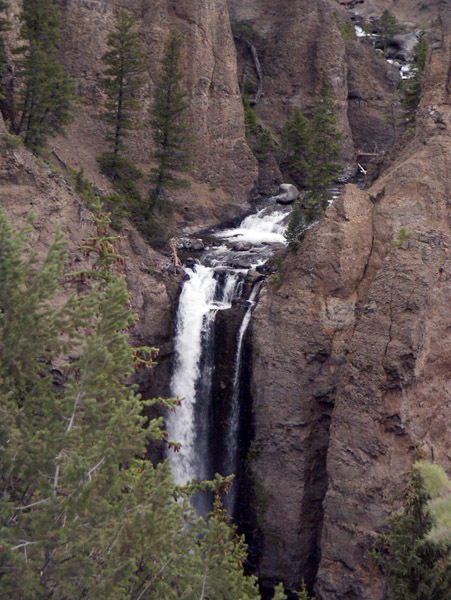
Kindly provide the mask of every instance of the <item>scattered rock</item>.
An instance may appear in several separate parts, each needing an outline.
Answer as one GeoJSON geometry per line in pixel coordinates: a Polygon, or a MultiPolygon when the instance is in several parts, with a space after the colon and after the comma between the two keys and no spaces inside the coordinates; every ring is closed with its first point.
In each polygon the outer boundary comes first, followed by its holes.
{"type": "Polygon", "coordinates": [[[289,184],[281,184],[279,188],[279,194],[274,197],[277,203],[285,205],[288,204],[292,204],[299,196],[299,192],[295,185],[289,184]]]}
{"type": "Polygon", "coordinates": [[[175,245],[177,250],[198,251],[203,251],[205,248],[204,243],[201,239],[181,238],[177,238],[175,245]]]}
{"type": "Polygon", "coordinates": [[[251,249],[251,243],[246,241],[238,241],[233,244],[232,249],[239,252],[248,251],[251,249]]]}

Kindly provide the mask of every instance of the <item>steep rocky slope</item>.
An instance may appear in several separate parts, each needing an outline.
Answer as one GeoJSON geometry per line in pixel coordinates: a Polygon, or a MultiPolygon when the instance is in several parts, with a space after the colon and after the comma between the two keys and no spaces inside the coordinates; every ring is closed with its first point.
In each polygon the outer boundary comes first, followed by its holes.
{"type": "MultiPolygon", "coordinates": [[[[98,172],[96,157],[105,150],[105,123],[100,118],[104,98],[100,82],[104,67],[101,58],[106,49],[107,36],[114,29],[115,15],[120,9],[126,9],[137,19],[136,27],[143,45],[148,65],[147,79],[140,96],[139,127],[129,138],[130,156],[147,174],[152,163],[151,152],[152,148],[149,111],[154,83],[158,74],[164,45],[171,29],[177,29],[184,37],[182,66],[186,73],[185,81],[189,97],[189,118],[195,138],[193,150],[192,188],[177,195],[181,206],[178,222],[181,229],[198,229],[222,219],[231,219],[243,212],[256,176],[256,162],[245,141],[243,114],[236,73],[235,49],[230,29],[228,10],[225,0],[179,0],[175,2],[160,0],[145,2],[138,0],[59,0],[62,18],[60,54],[64,64],[76,81],[81,103],[73,124],[67,129],[67,135],[51,142],[51,146],[65,162],[74,168],[83,167],[86,175],[101,188],[108,189],[108,182],[98,172]]],[[[10,39],[13,44],[19,27],[18,16],[21,0],[10,0],[10,16],[14,26],[10,39]]]]}
{"type": "MultiPolygon", "coordinates": [[[[283,0],[277,3],[277,11],[270,0],[228,0],[234,31],[245,38],[250,37],[258,55],[261,68],[262,96],[255,109],[262,124],[277,135],[295,106],[309,114],[321,78],[324,73],[332,85],[336,99],[338,124],[344,135],[343,144],[343,160],[351,167],[355,167],[355,152],[363,150],[372,152],[377,146],[380,151],[392,143],[392,136],[384,117],[384,99],[395,91],[399,77],[398,70],[377,54],[371,46],[351,39],[346,40],[340,30],[349,20],[349,14],[336,0],[320,0],[316,2],[283,0]]],[[[247,44],[238,41],[239,77],[244,89],[247,82],[253,83],[257,81],[254,64],[247,44]]]]}
{"type": "Polygon", "coordinates": [[[451,6],[441,2],[442,13],[433,41],[416,133],[387,161],[382,176],[365,192],[348,185],[341,198],[328,211],[322,223],[309,232],[300,251],[288,253],[278,277],[263,293],[254,322],[254,374],[253,378],[256,430],[252,460],[260,525],[265,537],[261,546],[260,574],[267,582],[280,577],[294,589],[304,577],[314,586],[319,600],[383,600],[384,584],[374,567],[369,553],[374,537],[391,508],[383,500],[398,490],[419,446],[429,458],[449,468],[451,387],[449,377],[451,358],[451,327],[448,307],[451,300],[451,216],[449,166],[451,162],[451,6]]]}

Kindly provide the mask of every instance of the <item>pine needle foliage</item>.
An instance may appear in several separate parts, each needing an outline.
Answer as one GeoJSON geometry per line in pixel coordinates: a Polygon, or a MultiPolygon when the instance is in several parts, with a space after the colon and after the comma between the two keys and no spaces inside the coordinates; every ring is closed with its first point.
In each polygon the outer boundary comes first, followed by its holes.
{"type": "Polygon", "coordinates": [[[187,186],[187,181],[178,175],[188,170],[191,158],[190,145],[192,138],[186,112],[188,108],[187,93],[181,85],[185,75],[179,65],[181,57],[181,49],[183,42],[182,35],[172,30],[165,45],[161,68],[156,84],[150,122],[153,130],[154,156],[158,163],[156,167],[151,170],[150,180],[153,187],[150,195],[151,207],[158,206],[166,190],[187,186]]]}
{"type": "Polygon", "coordinates": [[[403,123],[409,127],[413,127],[416,119],[416,112],[420,102],[421,97],[422,81],[425,69],[429,45],[426,34],[423,32],[420,36],[418,41],[414,48],[412,61],[410,63],[410,76],[402,81],[400,85],[401,95],[402,93],[401,103],[404,110],[402,115],[403,123]]]}
{"type": "MultiPolygon", "coordinates": [[[[231,541],[232,532],[220,518],[213,517],[211,529],[194,515],[184,492],[174,484],[168,461],[155,466],[145,458],[148,444],[166,440],[162,419],[143,419],[142,410],[157,401],[141,399],[128,382],[136,367],[148,366],[155,354],[152,348],[132,349],[127,342],[128,332],[135,319],[128,307],[130,299],[123,279],[111,273],[120,260],[114,250],[116,239],[109,234],[107,214],[96,214],[97,233],[85,246],[95,270],[71,274],[87,291],[64,302],[58,299],[67,250],[60,233],[40,262],[29,242],[30,227],[17,232],[0,208],[0,416],[0,596],[6,600],[47,600],[52,597],[67,600],[199,600],[206,571],[213,581],[212,565],[234,584],[217,597],[225,600],[258,599],[253,580],[245,577],[240,566],[245,556],[243,542],[231,541]]],[[[202,489],[218,489],[221,480],[210,484],[202,483],[202,489]]],[[[170,409],[176,402],[159,400],[170,409]]]]}
{"type": "Polygon", "coordinates": [[[258,130],[258,125],[257,118],[256,114],[251,105],[249,98],[244,92],[242,95],[242,100],[244,113],[245,127],[245,133],[246,137],[256,134],[258,130]]]}
{"type": "Polygon", "coordinates": [[[10,24],[6,16],[5,12],[8,7],[6,0],[0,0],[0,99],[4,98],[4,93],[2,92],[4,75],[7,69],[8,63],[7,59],[6,46],[5,42],[4,33],[10,29],[10,24]]]}
{"type": "Polygon", "coordinates": [[[295,113],[284,132],[286,147],[291,149],[289,154],[294,171],[305,177],[305,186],[306,190],[301,201],[296,202],[291,213],[285,237],[291,244],[302,240],[309,225],[320,219],[327,207],[330,195],[328,189],[336,180],[343,167],[338,162],[341,150],[340,143],[342,136],[336,127],[336,108],[331,88],[324,76],[316,96],[311,120],[306,126],[304,119],[300,113],[295,113]]]}
{"type": "Polygon", "coordinates": [[[451,547],[451,481],[442,467],[436,464],[422,460],[415,463],[415,467],[420,473],[424,482],[425,489],[431,498],[428,504],[428,509],[433,519],[434,523],[432,528],[428,535],[428,539],[433,541],[446,543],[451,547]]]}
{"type": "Polygon", "coordinates": [[[102,85],[107,97],[105,105],[104,118],[111,127],[111,131],[106,137],[112,148],[111,152],[112,156],[109,162],[109,176],[114,180],[119,166],[117,158],[126,148],[124,140],[130,130],[135,127],[135,112],[139,105],[137,96],[145,80],[143,74],[146,69],[142,47],[137,34],[133,30],[136,20],[125,11],[121,9],[116,18],[115,30],[109,34],[107,42],[108,50],[101,58],[106,66],[103,76],[102,85]]]}
{"type": "Polygon", "coordinates": [[[437,543],[427,537],[433,526],[433,520],[428,509],[429,496],[425,489],[424,482],[418,469],[412,469],[409,479],[402,496],[403,507],[401,512],[394,513],[386,522],[386,531],[379,536],[373,552],[374,559],[386,577],[390,588],[390,600],[448,600],[451,596],[451,545],[447,543],[437,543]]]}
{"type": "Polygon", "coordinates": [[[24,43],[16,49],[18,74],[20,85],[18,108],[13,129],[15,133],[22,136],[26,145],[35,150],[45,145],[47,137],[61,133],[65,125],[70,121],[74,97],[74,84],[65,71],[57,56],[58,45],[60,40],[60,24],[59,13],[52,0],[23,0],[20,18],[22,25],[19,34],[24,43]]]}
{"type": "Polygon", "coordinates": [[[380,18],[376,22],[377,40],[376,45],[382,48],[385,54],[387,50],[389,41],[392,36],[402,32],[403,28],[394,15],[388,10],[384,10],[380,18]]]}
{"type": "Polygon", "coordinates": [[[311,122],[311,138],[309,150],[309,172],[307,180],[307,190],[304,200],[312,209],[325,210],[329,199],[328,188],[334,183],[342,168],[338,162],[341,149],[340,143],[342,136],[336,127],[336,108],[330,84],[323,78],[315,99],[311,122]]]}
{"type": "Polygon", "coordinates": [[[286,123],[281,132],[282,152],[282,167],[287,168],[292,179],[298,184],[304,185],[309,169],[309,147],[310,131],[308,121],[299,108],[295,108],[291,117],[286,123]]]}
{"type": "Polygon", "coordinates": [[[228,525],[228,518],[222,507],[219,493],[215,493],[214,509],[209,516],[209,527],[199,541],[200,577],[197,585],[198,589],[195,598],[201,600],[212,598],[216,600],[259,600],[260,596],[257,587],[257,579],[253,576],[245,577],[243,569],[243,565],[246,558],[246,549],[243,538],[237,534],[235,528],[228,525]]]}

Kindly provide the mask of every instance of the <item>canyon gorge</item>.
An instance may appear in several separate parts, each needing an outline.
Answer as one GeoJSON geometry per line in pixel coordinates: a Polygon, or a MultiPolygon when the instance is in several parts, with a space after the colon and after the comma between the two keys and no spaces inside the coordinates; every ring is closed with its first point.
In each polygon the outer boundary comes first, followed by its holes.
{"type": "MultiPolygon", "coordinates": [[[[211,354],[203,359],[210,376],[204,446],[210,462],[204,473],[182,466],[181,482],[189,475],[211,477],[217,470],[237,471],[232,507],[240,531],[245,532],[250,549],[250,568],[258,575],[263,595],[270,598],[278,581],[294,592],[305,582],[318,600],[386,600],[388,586],[370,556],[375,539],[393,508],[386,500],[401,491],[417,453],[451,471],[451,3],[447,0],[99,0],[57,0],[62,18],[60,59],[76,83],[81,103],[65,134],[50,140],[47,162],[8,140],[6,111],[0,119],[0,203],[17,227],[33,212],[32,242],[42,257],[59,227],[70,243],[66,271],[79,270],[91,260],[78,250],[95,229],[95,223],[65,175],[67,167],[80,171],[104,194],[112,191],[111,182],[99,172],[96,158],[103,150],[106,124],[98,117],[104,97],[100,84],[103,54],[118,11],[124,8],[134,16],[148,66],[138,100],[140,127],[129,136],[130,158],[146,173],[154,163],[148,114],[165,40],[173,28],[184,36],[182,60],[189,105],[187,118],[195,131],[190,187],[176,191],[175,238],[203,239],[210,252],[178,247],[186,270],[175,267],[169,247],[152,247],[130,221],[125,219],[117,246],[125,264],[114,268],[125,276],[137,320],[130,332],[131,343],[159,348],[158,365],[139,382],[143,393],[151,397],[178,395],[176,362],[196,340],[177,326],[183,290],[195,285],[208,287],[204,313],[198,297],[184,297],[187,314],[197,316],[199,340],[210,338],[211,354]],[[241,90],[248,83],[259,127],[267,129],[276,141],[295,107],[310,115],[322,76],[330,82],[337,109],[337,126],[342,133],[341,163],[344,167],[340,187],[321,221],[309,229],[301,245],[294,248],[284,244],[282,222],[289,209],[275,205],[275,217],[264,212],[284,178],[274,155],[259,159],[246,135],[241,90]],[[401,134],[386,120],[387,100],[395,93],[401,76],[400,67],[409,57],[409,39],[424,28],[430,40],[415,129],[401,134]],[[362,26],[389,8],[410,33],[396,41],[390,61],[367,40],[343,36],[343,24],[362,26]],[[231,251],[218,262],[217,251],[229,236],[240,236],[240,222],[248,245],[231,251]],[[230,422],[235,419],[235,441],[230,442],[230,422]],[[255,220],[257,209],[270,223],[255,220]],[[211,315],[208,332],[203,317],[211,315]]],[[[8,44],[16,44],[20,0],[10,0],[8,44]]],[[[195,376],[202,353],[195,364],[184,365],[179,380],[195,376]]],[[[171,425],[171,436],[183,436],[200,414],[189,416],[184,432],[171,425]]],[[[65,280],[61,293],[69,294],[75,284],[65,280]]],[[[184,444],[193,444],[193,431],[184,444]]]]}

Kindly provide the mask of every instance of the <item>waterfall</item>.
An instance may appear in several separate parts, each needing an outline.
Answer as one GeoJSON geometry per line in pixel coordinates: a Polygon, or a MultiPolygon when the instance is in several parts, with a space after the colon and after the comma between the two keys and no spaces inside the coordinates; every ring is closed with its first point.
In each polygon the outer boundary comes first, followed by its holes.
{"type": "Polygon", "coordinates": [[[216,312],[230,308],[232,303],[240,289],[239,272],[227,272],[223,284],[217,277],[218,273],[214,268],[197,265],[192,269],[185,269],[188,278],[183,287],[179,301],[175,342],[175,368],[171,383],[171,393],[174,397],[182,399],[181,405],[175,412],[170,414],[167,420],[167,429],[171,439],[181,443],[181,449],[176,453],[170,453],[172,469],[176,483],[183,484],[194,478],[205,478],[209,476],[208,467],[208,396],[211,385],[212,360],[211,343],[212,330],[216,312]]]}
{"type": "Polygon", "coordinates": [[[167,421],[167,427],[170,438],[181,443],[180,451],[175,454],[171,454],[171,463],[175,481],[180,485],[197,476],[200,476],[198,460],[195,451],[195,415],[194,410],[196,399],[196,384],[200,375],[200,361],[202,350],[202,342],[211,321],[211,309],[216,286],[213,269],[197,265],[195,270],[191,269],[185,269],[189,278],[183,287],[180,297],[176,329],[175,352],[175,368],[171,383],[171,392],[174,397],[183,398],[181,405],[175,413],[171,413],[167,421]]]}
{"type": "MultiPolygon", "coordinates": [[[[226,425],[220,424],[214,431],[223,430],[225,452],[215,465],[211,456],[213,430],[211,401],[212,379],[215,370],[214,357],[215,319],[218,311],[230,310],[236,300],[242,298],[246,287],[244,283],[249,270],[264,263],[273,251],[274,245],[281,247],[289,209],[273,206],[265,208],[243,220],[238,228],[227,230],[214,234],[224,242],[211,245],[203,255],[201,264],[185,269],[186,277],[179,300],[176,323],[174,368],[171,383],[171,395],[181,400],[180,406],[168,416],[166,426],[171,440],[181,444],[179,452],[169,451],[170,461],[176,483],[181,485],[193,479],[211,478],[219,467],[223,475],[237,471],[238,464],[240,413],[240,379],[242,368],[242,354],[243,342],[260,284],[254,285],[236,337],[230,405],[224,412],[228,415],[226,425]],[[249,251],[234,251],[233,244],[242,240],[248,243],[249,251]]],[[[204,498],[193,502],[200,514],[208,513],[208,501],[204,498]]],[[[233,490],[227,502],[228,510],[232,513],[236,497],[236,486],[232,486],[233,490]]]]}
{"type": "MultiPolygon", "coordinates": [[[[239,402],[240,392],[240,382],[242,370],[243,348],[243,343],[244,337],[251,319],[251,314],[255,304],[256,298],[261,287],[261,282],[257,282],[253,288],[249,300],[249,305],[242,321],[237,337],[236,349],[234,363],[233,386],[233,391],[231,403],[231,411],[227,433],[226,448],[226,455],[224,463],[224,474],[228,475],[232,473],[237,473],[238,467],[238,444],[239,440],[240,406],[239,402]]],[[[235,482],[224,501],[225,506],[229,514],[233,515],[235,504],[237,487],[235,482]]]]}

